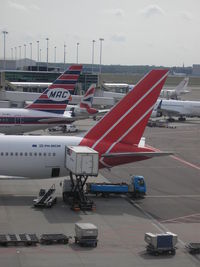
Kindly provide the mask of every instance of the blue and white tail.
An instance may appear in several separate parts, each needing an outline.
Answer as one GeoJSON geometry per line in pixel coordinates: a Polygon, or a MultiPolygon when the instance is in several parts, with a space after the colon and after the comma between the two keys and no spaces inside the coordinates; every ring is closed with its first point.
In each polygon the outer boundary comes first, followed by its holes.
{"type": "Polygon", "coordinates": [[[74,65],[72,66],[71,66],[62,74],[43,92],[38,99],[37,99],[31,104],[26,107],[28,109],[38,110],[48,112],[59,114],[63,114],[69,101],[71,100],[71,96],[74,92],[75,86],[80,74],[82,69],[82,65],[74,65]]]}

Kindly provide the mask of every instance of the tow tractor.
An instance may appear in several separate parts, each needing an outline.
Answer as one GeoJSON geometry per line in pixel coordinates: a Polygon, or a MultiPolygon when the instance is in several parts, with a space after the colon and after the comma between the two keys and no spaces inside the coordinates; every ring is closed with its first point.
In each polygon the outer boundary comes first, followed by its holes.
{"type": "Polygon", "coordinates": [[[89,176],[98,176],[98,166],[99,162],[98,157],[98,152],[88,147],[84,146],[70,146],[66,148],[66,167],[70,173],[70,180],[64,180],[63,185],[63,198],[64,202],[69,203],[72,209],[76,211],[81,210],[95,210],[96,207],[93,201],[86,196],[84,191],[84,187],[89,176]]]}

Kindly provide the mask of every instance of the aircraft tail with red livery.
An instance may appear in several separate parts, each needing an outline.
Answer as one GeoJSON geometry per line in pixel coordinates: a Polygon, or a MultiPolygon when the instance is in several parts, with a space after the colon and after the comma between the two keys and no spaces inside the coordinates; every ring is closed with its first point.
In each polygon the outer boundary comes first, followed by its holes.
{"type": "Polygon", "coordinates": [[[31,104],[26,107],[26,109],[38,110],[57,114],[63,114],[69,101],[71,100],[71,96],[74,92],[75,86],[78,80],[80,74],[82,70],[82,65],[72,65],[62,74],[43,92],[38,99],[37,99],[31,104]]]}
{"type": "Polygon", "coordinates": [[[92,128],[87,132],[80,144],[81,145],[88,146],[99,152],[100,158],[100,167],[111,167],[122,164],[146,159],[152,157],[172,154],[168,152],[159,152],[147,146],[140,146],[140,141],[157,99],[168,75],[168,70],[164,69],[153,70],[140,80],[133,90],[131,91],[116,105],[92,128]]]}

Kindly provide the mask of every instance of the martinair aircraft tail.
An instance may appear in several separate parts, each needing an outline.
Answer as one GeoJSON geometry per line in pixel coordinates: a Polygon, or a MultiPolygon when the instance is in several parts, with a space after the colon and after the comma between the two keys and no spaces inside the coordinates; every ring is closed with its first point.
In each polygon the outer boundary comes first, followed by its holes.
{"type": "Polygon", "coordinates": [[[89,114],[94,114],[98,112],[99,111],[93,108],[92,107],[93,100],[96,87],[96,84],[92,84],[87,91],[84,96],[81,100],[80,104],[79,105],[80,108],[86,109],[89,114]]]}
{"type": "Polygon", "coordinates": [[[161,70],[153,70],[146,75],[134,88],[135,89],[131,91],[116,105],[92,128],[86,134],[80,144],[81,145],[88,146],[99,152],[102,165],[109,167],[139,160],[154,156],[154,150],[149,149],[146,147],[140,147],[139,144],[145,128],[154,106],[167,77],[168,70],[163,69],[161,70]]]}
{"type": "Polygon", "coordinates": [[[177,94],[178,95],[185,92],[185,93],[189,92],[187,89],[187,88],[189,81],[189,77],[184,78],[180,83],[179,83],[175,89],[175,90],[177,94]]]}
{"type": "Polygon", "coordinates": [[[75,87],[75,85],[78,79],[82,69],[82,65],[72,65],[62,74],[43,92],[38,99],[37,99],[31,104],[26,107],[28,109],[38,110],[48,112],[59,114],[63,114],[69,101],[71,100],[71,94],[73,94],[75,87]]]}

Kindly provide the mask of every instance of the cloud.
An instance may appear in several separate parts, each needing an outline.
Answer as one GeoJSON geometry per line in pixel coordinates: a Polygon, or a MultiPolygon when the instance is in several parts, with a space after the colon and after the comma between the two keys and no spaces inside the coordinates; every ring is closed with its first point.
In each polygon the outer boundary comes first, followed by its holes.
{"type": "Polygon", "coordinates": [[[117,17],[124,17],[125,13],[123,9],[122,9],[116,8],[118,9],[114,9],[106,10],[105,13],[107,13],[117,17]]]}
{"type": "Polygon", "coordinates": [[[123,35],[115,34],[111,36],[111,40],[115,42],[125,42],[126,41],[126,37],[123,35]]]}
{"type": "Polygon", "coordinates": [[[164,10],[157,5],[151,5],[147,6],[141,10],[140,11],[141,14],[147,18],[148,18],[159,15],[163,15],[165,14],[164,10]]]}
{"type": "Polygon", "coordinates": [[[26,5],[25,7],[24,5],[11,1],[8,2],[10,7],[21,11],[27,11],[26,5]]]}
{"type": "Polygon", "coordinates": [[[192,17],[191,13],[190,13],[186,11],[182,11],[180,14],[182,19],[186,21],[192,21],[193,17],[192,17]]]}
{"type": "Polygon", "coordinates": [[[37,11],[41,10],[40,9],[37,5],[32,4],[30,7],[30,9],[37,11]]]}

